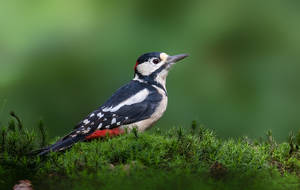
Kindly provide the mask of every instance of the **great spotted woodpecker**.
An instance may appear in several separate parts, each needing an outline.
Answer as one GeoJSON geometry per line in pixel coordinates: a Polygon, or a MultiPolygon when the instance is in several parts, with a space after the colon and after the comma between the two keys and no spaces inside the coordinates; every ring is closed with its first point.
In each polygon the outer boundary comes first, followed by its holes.
{"type": "Polygon", "coordinates": [[[67,149],[77,142],[106,136],[107,134],[110,136],[118,135],[124,132],[125,128],[131,129],[135,126],[139,131],[143,131],[147,129],[159,119],[161,118],[166,109],[168,98],[166,88],[166,78],[171,67],[178,61],[188,56],[187,54],[183,54],[172,56],[165,53],[157,52],[150,53],[146,53],[139,57],[134,68],[134,79],[119,89],[100,107],[87,116],[84,120],[77,124],[73,131],[52,145],[41,150],[39,155],[44,155],[52,151],[59,151],[67,149]]]}

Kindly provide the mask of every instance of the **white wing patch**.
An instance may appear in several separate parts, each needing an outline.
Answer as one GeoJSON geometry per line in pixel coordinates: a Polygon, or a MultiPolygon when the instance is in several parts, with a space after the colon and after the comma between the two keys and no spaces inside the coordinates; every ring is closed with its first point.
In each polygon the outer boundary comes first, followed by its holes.
{"type": "Polygon", "coordinates": [[[143,89],[145,90],[142,90],[137,93],[126,100],[122,102],[114,107],[110,106],[112,107],[104,108],[103,111],[106,112],[115,112],[117,111],[122,107],[126,105],[130,105],[134,104],[139,103],[145,100],[149,94],[149,93],[148,89],[143,89]]]}
{"type": "Polygon", "coordinates": [[[112,111],[110,110],[114,107],[110,106],[112,107],[106,107],[102,109],[103,112],[107,112],[112,111]]]}
{"type": "Polygon", "coordinates": [[[82,122],[85,124],[87,124],[91,122],[87,119],[86,119],[82,122]]]}
{"type": "Polygon", "coordinates": [[[117,123],[116,122],[116,118],[113,118],[111,122],[111,124],[117,123]]]}
{"type": "Polygon", "coordinates": [[[96,115],[100,118],[99,119],[103,117],[105,115],[100,112],[96,115]]]}

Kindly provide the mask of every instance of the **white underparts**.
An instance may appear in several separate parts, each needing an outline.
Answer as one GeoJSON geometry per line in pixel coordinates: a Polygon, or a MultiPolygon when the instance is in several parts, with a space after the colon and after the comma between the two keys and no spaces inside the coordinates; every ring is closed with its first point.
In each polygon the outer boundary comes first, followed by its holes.
{"type": "Polygon", "coordinates": [[[155,79],[156,82],[160,84],[164,87],[165,90],[166,88],[166,80],[168,73],[168,71],[164,70],[160,73],[159,73],[155,79]]]}
{"type": "Polygon", "coordinates": [[[127,128],[130,130],[136,126],[139,131],[145,131],[145,130],[150,128],[153,124],[161,118],[166,110],[167,106],[168,98],[165,94],[165,93],[162,89],[157,87],[154,85],[152,85],[153,87],[157,89],[160,94],[162,95],[162,99],[155,111],[151,116],[150,118],[134,123],[133,123],[129,125],[122,126],[123,128],[127,128]]]}
{"type": "Polygon", "coordinates": [[[130,105],[134,104],[139,103],[145,100],[149,94],[149,93],[148,89],[144,89],[140,91],[126,100],[117,105],[113,107],[113,106],[107,108],[103,108],[103,111],[106,112],[114,112],[118,111],[121,107],[128,105],[130,105]]]}

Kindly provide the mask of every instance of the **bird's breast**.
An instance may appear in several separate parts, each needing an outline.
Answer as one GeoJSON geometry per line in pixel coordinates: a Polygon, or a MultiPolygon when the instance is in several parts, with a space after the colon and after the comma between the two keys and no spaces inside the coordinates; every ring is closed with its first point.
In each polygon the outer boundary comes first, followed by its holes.
{"type": "Polygon", "coordinates": [[[126,128],[131,129],[136,126],[139,131],[144,131],[148,129],[156,122],[161,118],[166,110],[168,102],[168,98],[165,91],[160,88],[159,88],[154,85],[153,86],[158,92],[162,97],[155,110],[150,117],[144,120],[125,126],[122,127],[126,128]]]}

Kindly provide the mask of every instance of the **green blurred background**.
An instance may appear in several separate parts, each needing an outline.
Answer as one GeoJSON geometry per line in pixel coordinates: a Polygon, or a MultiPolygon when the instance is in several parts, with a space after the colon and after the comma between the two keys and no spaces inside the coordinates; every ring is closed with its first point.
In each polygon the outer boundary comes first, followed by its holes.
{"type": "Polygon", "coordinates": [[[4,126],[7,122],[9,111],[14,110],[27,126],[36,126],[40,118],[43,119],[51,136],[62,135],[66,133],[85,116],[103,103],[114,91],[133,77],[133,68],[137,57],[146,52],[161,51],[171,54],[189,53],[190,57],[175,66],[168,78],[169,105],[164,117],[155,126],[164,129],[177,126],[189,127],[192,120],[196,120],[209,128],[214,128],[221,137],[234,137],[244,135],[255,137],[261,136],[270,128],[277,139],[284,141],[290,131],[299,129],[300,123],[299,109],[300,105],[300,52],[300,0],[248,0],[229,0],[225,1],[193,0],[178,1],[170,0],[154,0],[150,1],[132,0],[123,1],[85,0],[68,1],[56,0],[47,1],[35,0],[19,1],[13,0],[0,2],[0,120],[4,126]]]}

